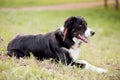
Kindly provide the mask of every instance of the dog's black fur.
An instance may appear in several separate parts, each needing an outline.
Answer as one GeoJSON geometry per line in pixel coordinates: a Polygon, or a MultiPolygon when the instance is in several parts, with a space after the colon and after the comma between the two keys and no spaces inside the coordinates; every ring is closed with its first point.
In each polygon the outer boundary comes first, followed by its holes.
{"type": "Polygon", "coordinates": [[[36,35],[19,35],[15,38],[9,43],[7,48],[8,52],[8,55],[11,56],[13,55],[17,57],[18,58],[27,56],[31,56],[30,55],[31,52],[36,58],[41,60],[44,59],[50,59],[50,58],[54,59],[58,61],[62,61],[60,62],[68,64],[73,63],[75,62],[72,61],[72,57],[70,57],[69,52],[63,49],[64,48],[69,49],[76,43],[73,41],[73,37],[77,37],[79,33],[80,34],[83,35],[87,27],[87,24],[85,20],[83,19],[85,18],[79,17],[69,17],[65,22],[63,28],[64,26],[64,31],[62,31],[59,29],[53,32],[45,34],[45,35],[40,34],[36,35]]]}

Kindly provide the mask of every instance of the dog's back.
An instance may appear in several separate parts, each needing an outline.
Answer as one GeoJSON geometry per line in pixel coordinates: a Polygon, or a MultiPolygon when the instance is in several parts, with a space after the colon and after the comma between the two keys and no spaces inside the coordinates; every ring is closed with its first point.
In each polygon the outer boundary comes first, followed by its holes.
{"type": "Polygon", "coordinates": [[[52,32],[44,35],[38,34],[40,35],[27,35],[17,36],[11,41],[10,42],[7,47],[8,55],[11,56],[13,55],[17,57],[18,58],[26,56],[30,56],[30,53],[33,53],[33,55],[40,59],[47,58],[55,58],[59,57],[55,54],[59,53],[59,51],[61,51],[59,44],[55,36],[55,32],[52,32]]]}
{"type": "Polygon", "coordinates": [[[42,43],[48,42],[46,41],[48,40],[44,38],[43,35],[39,34],[40,35],[27,35],[17,36],[11,41],[10,42],[7,47],[9,57],[10,56],[12,56],[14,52],[15,57],[16,55],[17,57],[17,58],[26,56],[30,56],[29,52],[30,53],[31,52],[36,53],[42,51],[42,49],[46,47],[46,45],[42,43]]]}

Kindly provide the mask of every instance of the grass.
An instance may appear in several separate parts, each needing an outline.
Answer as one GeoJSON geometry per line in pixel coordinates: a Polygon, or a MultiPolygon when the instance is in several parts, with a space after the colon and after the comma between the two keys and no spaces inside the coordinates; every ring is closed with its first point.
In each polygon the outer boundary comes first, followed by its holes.
{"type": "Polygon", "coordinates": [[[59,4],[72,3],[84,2],[97,1],[103,1],[101,0],[56,0],[58,1],[52,0],[0,0],[0,7],[21,7],[30,6],[34,6],[47,5],[52,5],[59,4]]]}
{"type": "Polygon", "coordinates": [[[4,39],[4,40],[1,44],[0,53],[1,51],[0,58],[0,80],[119,80],[120,78],[120,49],[119,51],[120,43],[120,35],[119,37],[120,31],[120,14],[120,10],[116,11],[113,9],[95,8],[91,8],[89,9],[70,10],[66,11],[33,11],[35,12],[30,11],[22,12],[23,11],[16,12],[18,11],[8,12],[0,12],[0,34],[4,39]],[[9,58],[4,55],[6,52],[6,47],[9,41],[15,36],[20,33],[25,34],[35,34],[44,33],[56,30],[58,28],[63,24],[65,19],[70,16],[77,16],[79,15],[84,16],[89,26],[95,30],[96,34],[94,37],[90,38],[90,43],[86,44],[84,42],[81,48],[82,48],[81,55],[78,59],[83,59],[94,65],[102,67],[107,69],[110,71],[106,74],[102,75],[88,71],[82,70],[78,68],[75,68],[67,66],[60,64],[51,63],[49,60],[42,61],[38,61],[34,59],[34,57],[22,59],[9,58]]]}

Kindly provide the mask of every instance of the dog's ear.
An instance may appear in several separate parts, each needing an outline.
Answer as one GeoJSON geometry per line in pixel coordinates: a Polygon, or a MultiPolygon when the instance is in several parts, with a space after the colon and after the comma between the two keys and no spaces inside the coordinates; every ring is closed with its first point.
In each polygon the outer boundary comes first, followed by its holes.
{"type": "Polygon", "coordinates": [[[63,37],[63,41],[65,41],[68,29],[66,28],[65,27],[63,37]]]}
{"type": "Polygon", "coordinates": [[[67,33],[68,33],[68,31],[73,25],[76,19],[76,17],[72,17],[74,16],[70,17],[64,22],[64,30],[63,37],[63,41],[65,41],[67,33]]]}
{"type": "Polygon", "coordinates": [[[76,20],[76,17],[72,17],[74,16],[70,17],[64,22],[64,28],[68,28],[72,27],[72,26],[76,20]]]}

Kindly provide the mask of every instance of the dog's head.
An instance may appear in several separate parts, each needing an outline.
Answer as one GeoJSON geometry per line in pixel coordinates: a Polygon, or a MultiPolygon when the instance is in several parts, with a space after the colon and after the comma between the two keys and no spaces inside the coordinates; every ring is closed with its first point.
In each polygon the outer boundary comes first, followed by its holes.
{"type": "Polygon", "coordinates": [[[88,37],[91,36],[92,36],[96,33],[93,31],[89,28],[88,29],[87,23],[83,17],[77,16],[79,17],[69,17],[64,23],[64,25],[61,29],[62,32],[63,30],[63,41],[67,38],[65,37],[69,37],[74,38],[75,37],[86,43],[88,42],[88,37]]]}

